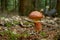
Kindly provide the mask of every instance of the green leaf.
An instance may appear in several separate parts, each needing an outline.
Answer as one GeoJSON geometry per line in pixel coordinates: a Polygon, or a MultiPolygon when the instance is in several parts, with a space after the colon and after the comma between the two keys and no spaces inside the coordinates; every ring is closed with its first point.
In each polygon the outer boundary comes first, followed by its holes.
{"type": "Polygon", "coordinates": [[[8,22],[6,23],[5,24],[6,27],[11,27],[12,25],[12,23],[10,22],[8,22]]]}
{"type": "Polygon", "coordinates": [[[46,36],[46,33],[45,32],[40,32],[40,35],[44,36],[42,37],[46,36]]]}

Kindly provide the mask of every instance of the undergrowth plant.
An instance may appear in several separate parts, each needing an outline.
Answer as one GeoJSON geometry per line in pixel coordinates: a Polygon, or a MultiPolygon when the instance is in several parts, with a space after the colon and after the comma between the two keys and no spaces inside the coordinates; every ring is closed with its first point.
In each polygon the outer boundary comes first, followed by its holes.
{"type": "Polygon", "coordinates": [[[46,35],[46,33],[42,31],[41,30],[40,35],[43,37],[47,36],[46,35]]]}
{"type": "Polygon", "coordinates": [[[11,27],[12,25],[12,23],[10,22],[8,22],[6,23],[5,24],[6,27],[11,27]]]}
{"type": "Polygon", "coordinates": [[[8,30],[6,31],[0,32],[0,36],[1,34],[2,36],[7,35],[8,36],[7,39],[10,40],[18,40],[18,36],[19,38],[20,34],[14,34],[12,31],[8,30]]]}

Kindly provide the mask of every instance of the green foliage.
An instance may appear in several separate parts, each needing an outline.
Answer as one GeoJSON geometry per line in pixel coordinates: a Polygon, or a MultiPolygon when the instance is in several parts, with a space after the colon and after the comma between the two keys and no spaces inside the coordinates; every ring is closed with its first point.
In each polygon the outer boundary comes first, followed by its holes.
{"type": "Polygon", "coordinates": [[[18,25],[20,23],[17,21],[13,20],[13,22],[6,22],[5,25],[7,27],[11,27],[15,25],[18,25]]]}
{"type": "Polygon", "coordinates": [[[37,0],[36,7],[37,5],[37,10],[41,11],[40,10],[40,9],[44,9],[45,8],[45,4],[46,2],[45,1],[47,0],[37,0]]]}
{"type": "Polygon", "coordinates": [[[40,35],[44,37],[46,36],[46,33],[44,32],[40,32],[40,35]]]}
{"type": "Polygon", "coordinates": [[[1,6],[1,0],[0,1],[0,8],[1,6]]]}
{"type": "Polygon", "coordinates": [[[16,35],[11,32],[9,32],[8,37],[9,35],[9,40],[17,40],[17,39],[16,35]]]}
{"type": "Polygon", "coordinates": [[[19,40],[17,38],[21,35],[19,34],[14,34],[12,31],[8,30],[6,31],[0,32],[0,35],[4,35],[2,36],[7,35],[8,35],[7,39],[10,40],[19,40]]]}
{"type": "Polygon", "coordinates": [[[14,9],[14,0],[7,0],[7,9],[10,10],[14,9]]]}
{"type": "Polygon", "coordinates": [[[6,23],[5,24],[6,27],[11,27],[12,25],[12,23],[10,22],[8,22],[6,23]]]}
{"type": "Polygon", "coordinates": [[[7,30],[0,32],[0,36],[1,34],[2,36],[7,35],[8,36],[7,39],[10,40],[18,40],[18,38],[22,37],[26,38],[30,36],[30,34],[26,31],[21,34],[15,34],[11,31],[10,30],[7,30]]]}
{"type": "Polygon", "coordinates": [[[0,32],[0,36],[1,34],[3,37],[4,33],[5,32],[0,32]]]}
{"type": "Polygon", "coordinates": [[[22,23],[25,25],[33,25],[33,23],[27,21],[22,23]]]}
{"type": "Polygon", "coordinates": [[[20,23],[17,21],[13,20],[13,25],[18,25],[20,23]]]}
{"type": "Polygon", "coordinates": [[[18,6],[18,0],[7,0],[7,10],[10,11],[16,10],[18,6]]]}

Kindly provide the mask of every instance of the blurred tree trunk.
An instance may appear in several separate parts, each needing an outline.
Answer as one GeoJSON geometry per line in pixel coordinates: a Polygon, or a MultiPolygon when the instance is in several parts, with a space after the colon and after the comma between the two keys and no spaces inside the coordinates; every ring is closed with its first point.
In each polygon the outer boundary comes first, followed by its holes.
{"type": "Polygon", "coordinates": [[[57,11],[60,15],[60,0],[57,0],[57,8],[56,6],[57,10],[57,11]]]}
{"type": "Polygon", "coordinates": [[[6,0],[1,0],[1,8],[2,12],[5,11],[5,5],[6,1],[5,3],[6,0]]]}
{"type": "Polygon", "coordinates": [[[33,1],[31,0],[20,0],[19,3],[19,9],[20,15],[25,16],[23,15],[28,15],[33,9],[34,8],[33,3],[33,1]]]}
{"type": "Polygon", "coordinates": [[[23,17],[24,13],[24,0],[19,0],[19,11],[20,15],[22,15],[23,17]]]}
{"type": "Polygon", "coordinates": [[[51,4],[50,2],[51,6],[51,10],[53,8],[56,8],[57,4],[57,0],[51,0],[51,4]]]}
{"type": "Polygon", "coordinates": [[[0,1],[0,12],[1,10],[1,0],[0,1]]]}

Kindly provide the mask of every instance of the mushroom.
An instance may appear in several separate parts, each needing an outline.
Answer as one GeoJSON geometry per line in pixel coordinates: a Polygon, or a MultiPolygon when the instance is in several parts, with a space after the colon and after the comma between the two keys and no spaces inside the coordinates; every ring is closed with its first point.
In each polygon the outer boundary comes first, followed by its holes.
{"type": "Polygon", "coordinates": [[[29,18],[33,20],[35,24],[35,28],[36,32],[38,32],[42,30],[42,26],[41,22],[38,22],[42,19],[40,18],[43,18],[43,14],[42,13],[37,11],[34,11],[29,14],[29,18]]]}

